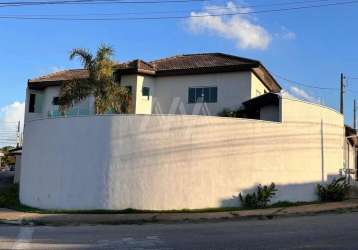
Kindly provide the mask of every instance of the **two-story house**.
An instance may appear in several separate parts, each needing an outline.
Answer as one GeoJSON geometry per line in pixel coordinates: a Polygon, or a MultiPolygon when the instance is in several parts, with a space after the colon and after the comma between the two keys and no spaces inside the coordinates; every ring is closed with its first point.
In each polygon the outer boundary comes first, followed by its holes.
{"type": "MultiPolygon", "coordinates": [[[[242,103],[253,98],[269,92],[279,92],[281,87],[263,65],[258,61],[220,53],[206,53],[199,54],[180,55],[148,62],[136,60],[116,65],[114,72],[116,78],[120,84],[129,88],[132,96],[132,113],[139,114],[193,114],[216,115],[224,109],[235,109],[240,107],[242,103]]],[[[60,116],[58,101],[61,83],[76,78],[88,78],[88,71],[81,69],[74,69],[57,72],[28,81],[26,108],[26,119],[54,117],[60,116]]],[[[92,97],[74,106],[65,113],[69,116],[88,115],[94,114],[94,101],[92,97]]]]}

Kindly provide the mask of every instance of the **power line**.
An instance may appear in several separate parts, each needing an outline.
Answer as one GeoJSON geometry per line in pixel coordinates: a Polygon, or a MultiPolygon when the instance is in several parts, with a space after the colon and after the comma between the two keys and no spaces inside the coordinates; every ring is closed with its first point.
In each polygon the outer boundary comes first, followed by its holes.
{"type": "MultiPolygon", "coordinates": [[[[357,4],[358,0],[353,1],[338,2],[326,4],[314,5],[303,6],[287,8],[283,8],[266,10],[251,11],[241,12],[236,12],[216,14],[191,15],[179,16],[163,16],[129,17],[100,18],[76,18],[54,17],[49,17],[27,16],[13,16],[15,15],[0,16],[0,19],[26,20],[43,20],[66,21],[123,21],[128,20],[126,21],[135,20],[153,20],[176,19],[199,18],[209,17],[226,16],[244,15],[253,14],[267,13],[288,11],[308,9],[325,7],[334,6],[348,5],[353,4],[357,4]]],[[[161,2],[161,0],[156,0],[152,2],[161,2]]]]}
{"type": "Polygon", "coordinates": [[[59,1],[41,1],[33,2],[35,1],[13,2],[0,2],[0,8],[11,7],[23,7],[30,6],[53,5],[87,5],[110,4],[136,4],[140,3],[141,4],[164,3],[174,3],[197,2],[201,2],[210,1],[208,0],[147,0],[149,1],[142,0],[140,1],[136,0],[132,1],[126,0],[61,0],[59,1]]]}
{"type": "Polygon", "coordinates": [[[319,86],[302,83],[294,80],[291,80],[287,78],[274,73],[270,73],[272,74],[278,78],[279,78],[287,82],[297,85],[309,88],[324,90],[332,90],[336,91],[340,89],[337,88],[321,87],[319,86]]]}
{"type": "MultiPolygon", "coordinates": [[[[28,6],[47,5],[65,5],[72,4],[81,5],[86,4],[84,5],[93,4],[135,4],[142,3],[140,4],[161,3],[165,3],[188,2],[207,2],[212,0],[162,0],[158,1],[148,0],[147,1],[141,0],[142,1],[134,0],[130,0],[132,1],[126,0],[63,0],[61,1],[39,1],[35,2],[31,1],[31,2],[26,1],[24,2],[0,2],[0,8],[5,7],[24,7],[28,6]]],[[[267,4],[245,5],[241,5],[240,8],[248,8],[267,7],[303,4],[321,2],[328,2],[334,0],[308,0],[304,1],[300,0],[302,1],[297,1],[283,2],[267,4]]],[[[226,6],[226,8],[209,8],[212,9],[233,9],[226,6]]]]}
{"type": "MultiPolygon", "coordinates": [[[[145,14],[163,14],[182,13],[208,11],[230,10],[231,12],[233,11],[233,7],[207,7],[205,10],[201,9],[185,9],[169,11],[149,11],[151,12],[146,11],[128,12],[106,13],[95,13],[73,14],[68,14],[46,15],[20,15],[23,16],[27,16],[46,17],[50,17],[57,16],[55,17],[72,16],[91,16],[95,15],[100,16],[113,16],[122,15],[145,14]]],[[[318,2],[322,2],[333,1],[331,0],[312,0],[308,1],[303,1],[283,2],[274,4],[270,4],[248,5],[241,5],[235,8],[240,9],[255,8],[273,6],[292,5],[306,3],[318,2]]],[[[211,1],[209,0],[202,0],[205,1],[211,1]]],[[[135,2],[130,2],[133,3],[135,2]]]]}

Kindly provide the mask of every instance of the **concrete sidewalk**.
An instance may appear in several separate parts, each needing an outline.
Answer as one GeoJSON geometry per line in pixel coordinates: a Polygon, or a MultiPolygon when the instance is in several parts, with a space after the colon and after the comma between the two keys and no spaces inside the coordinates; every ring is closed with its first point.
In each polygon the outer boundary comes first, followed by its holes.
{"type": "Polygon", "coordinates": [[[0,209],[0,223],[26,225],[89,225],[106,224],[110,225],[125,224],[130,224],[153,223],[159,222],[163,223],[178,222],[199,222],[221,220],[259,219],[270,219],[279,217],[294,216],[313,215],[322,213],[358,211],[358,200],[347,200],[349,201],[305,205],[283,208],[275,208],[251,210],[247,210],[224,212],[205,212],[201,213],[197,212],[169,213],[149,213],[127,214],[45,214],[20,212],[7,209],[0,209]]]}

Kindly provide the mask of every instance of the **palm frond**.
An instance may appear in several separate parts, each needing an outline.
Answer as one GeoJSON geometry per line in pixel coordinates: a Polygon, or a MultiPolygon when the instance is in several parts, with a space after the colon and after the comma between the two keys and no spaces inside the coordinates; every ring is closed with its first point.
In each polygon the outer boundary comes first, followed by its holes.
{"type": "Polygon", "coordinates": [[[65,82],[61,88],[60,95],[60,107],[61,111],[64,111],[73,105],[81,101],[91,95],[95,97],[95,102],[96,114],[102,114],[107,112],[120,113],[125,113],[129,112],[131,104],[131,96],[126,88],[116,83],[113,76],[114,62],[111,57],[113,57],[114,51],[112,47],[105,45],[101,45],[97,51],[95,59],[89,51],[85,49],[73,49],[70,54],[70,59],[74,59],[76,56],[80,58],[85,69],[87,69],[89,73],[89,79],[76,79],[72,81],[65,82]]]}
{"type": "Polygon", "coordinates": [[[114,50],[111,46],[104,44],[102,44],[97,51],[96,56],[96,61],[101,61],[105,60],[107,61],[111,61],[111,58],[114,54],[114,50]]]}
{"type": "Polygon", "coordinates": [[[85,69],[89,69],[90,68],[92,63],[93,63],[93,57],[91,53],[88,50],[80,48],[75,48],[77,49],[73,49],[70,53],[70,58],[72,61],[75,57],[79,57],[80,60],[85,69]]]}
{"type": "Polygon", "coordinates": [[[90,95],[92,94],[93,90],[93,86],[89,80],[87,79],[75,79],[70,81],[64,82],[62,86],[61,86],[59,98],[60,107],[60,111],[64,111],[75,104],[85,99],[90,95]]]}

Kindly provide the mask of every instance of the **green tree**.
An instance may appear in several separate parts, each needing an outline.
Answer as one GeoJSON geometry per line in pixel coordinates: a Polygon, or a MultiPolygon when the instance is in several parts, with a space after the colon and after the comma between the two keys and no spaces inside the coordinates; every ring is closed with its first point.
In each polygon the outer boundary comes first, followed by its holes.
{"type": "Polygon", "coordinates": [[[10,149],[11,150],[15,148],[11,146],[8,146],[1,148],[0,151],[1,152],[4,154],[4,157],[1,158],[0,166],[3,167],[8,165],[12,165],[15,164],[15,158],[14,156],[10,156],[9,153],[10,149]]]}
{"type": "Polygon", "coordinates": [[[120,85],[119,83],[115,82],[113,71],[115,64],[112,58],[114,51],[110,46],[105,45],[101,45],[98,49],[95,56],[91,54],[88,50],[79,48],[73,49],[70,53],[70,59],[79,58],[84,68],[88,71],[89,75],[88,79],[75,79],[64,82],[61,88],[59,101],[61,106],[61,111],[64,111],[75,104],[91,96],[93,96],[95,100],[95,110],[96,114],[102,114],[107,112],[120,113],[128,113],[130,106],[130,94],[127,88],[120,85]]]}

